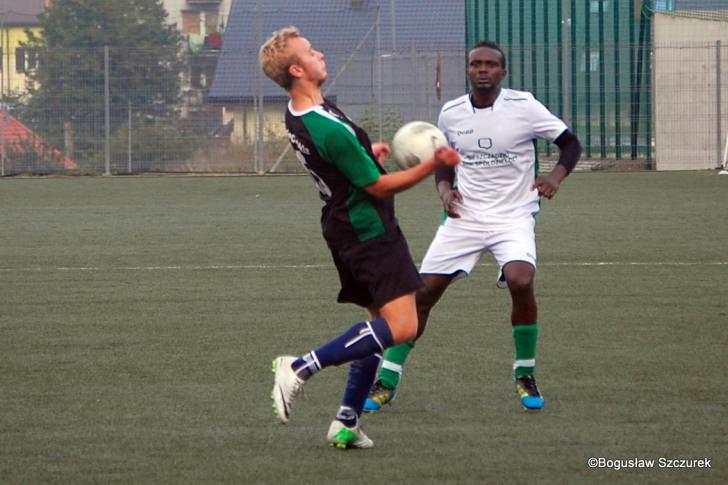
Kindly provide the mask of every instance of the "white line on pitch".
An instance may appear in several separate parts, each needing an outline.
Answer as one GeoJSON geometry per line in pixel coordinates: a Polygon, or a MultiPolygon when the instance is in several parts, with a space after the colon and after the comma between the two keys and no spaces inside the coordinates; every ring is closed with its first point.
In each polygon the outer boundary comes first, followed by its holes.
{"type": "MultiPolygon", "coordinates": [[[[25,272],[66,271],[70,272],[123,271],[158,271],[199,270],[218,270],[297,269],[334,269],[333,264],[310,264],[270,265],[262,264],[240,265],[197,265],[185,266],[181,265],[159,266],[133,266],[111,267],[92,266],[84,267],[40,267],[0,268],[0,272],[25,272]]],[[[629,262],[602,261],[598,262],[547,262],[539,263],[539,266],[565,266],[584,267],[607,266],[721,266],[728,265],[728,261],[686,262],[629,262]]],[[[481,263],[477,266],[497,266],[496,263],[481,263]]]]}

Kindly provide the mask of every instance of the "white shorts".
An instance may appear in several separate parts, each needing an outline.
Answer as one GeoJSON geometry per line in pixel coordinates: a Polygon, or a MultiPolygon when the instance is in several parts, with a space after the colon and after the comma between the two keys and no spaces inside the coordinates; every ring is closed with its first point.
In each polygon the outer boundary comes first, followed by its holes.
{"type": "Polygon", "coordinates": [[[457,277],[471,273],[483,254],[487,252],[491,253],[499,266],[499,286],[503,286],[502,269],[505,264],[515,261],[525,261],[536,267],[535,219],[529,218],[522,223],[510,227],[506,229],[490,231],[478,230],[461,226],[456,219],[449,219],[440,226],[422,262],[420,269],[420,274],[440,274],[453,275],[457,277]]]}

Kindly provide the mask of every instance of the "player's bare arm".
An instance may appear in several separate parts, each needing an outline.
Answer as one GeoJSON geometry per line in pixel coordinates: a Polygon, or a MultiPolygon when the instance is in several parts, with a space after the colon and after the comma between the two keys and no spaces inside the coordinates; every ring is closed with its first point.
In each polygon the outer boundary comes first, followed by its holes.
{"type": "Polygon", "coordinates": [[[449,147],[441,147],[436,150],[433,157],[408,169],[382,175],[377,181],[369,185],[364,188],[370,195],[381,198],[388,197],[405,190],[415,185],[423,179],[434,172],[439,168],[444,167],[451,167],[457,165],[460,161],[460,157],[457,151],[449,147]]]}
{"type": "Polygon", "coordinates": [[[454,187],[455,171],[453,167],[444,167],[437,170],[435,176],[436,186],[440,199],[443,204],[443,208],[448,216],[454,218],[459,218],[460,216],[456,208],[457,204],[463,203],[462,195],[454,187]]]}
{"type": "Polygon", "coordinates": [[[572,171],[579,159],[582,152],[582,148],[578,139],[575,135],[568,130],[566,130],[553,142],[559,147],[560,153],[558,162],[552,171],[548,174],[537,177],[531,189],[532,190],[538,190],[540,196],[550,199],[554,197],[558,191],[562,180],[572,171]]]}

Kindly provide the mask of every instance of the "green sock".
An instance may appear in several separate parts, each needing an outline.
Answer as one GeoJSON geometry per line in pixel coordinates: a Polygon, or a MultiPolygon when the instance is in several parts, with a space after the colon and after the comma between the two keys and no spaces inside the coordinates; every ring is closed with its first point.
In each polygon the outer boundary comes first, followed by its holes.
{"type": "Polygon", "coordinates": [[[407,342],[391,347],[386,350],[378,378],[385,387],[392,389],[396,388],[400,382],[403,369],[403,365],[408,355],[415,345],[415,341],[412,340],[407,342]]]}
{"type": "Polygon", "coordinates": [[[535,359],[539,328],[536,322],[531,324],[513,326],[513,335],[515,347],[515,361],[513,365],[514,371],[514,375],[517,377],[533,374],[535,369],[535,359]]]}

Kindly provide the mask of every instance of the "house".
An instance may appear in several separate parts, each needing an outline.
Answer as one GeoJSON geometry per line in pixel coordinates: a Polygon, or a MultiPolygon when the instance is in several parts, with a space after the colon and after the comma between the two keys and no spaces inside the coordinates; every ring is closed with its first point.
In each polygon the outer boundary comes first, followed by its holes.
{"type": "Polygon", "coordinates": [[[168,20],[176,25],[178,29],[186,38],[191,49],[196,50],[206,47],[215,49],[221,46],[221,36],[225,29],[230,11],[232,0],[162,0],[163,5],[168,14],[168,20]]]}
{"type": "Polygon", "coordinates": [[[48,173],[63,170],[79,169],[76,163],[57,149],[46,145],[42,138],[4,109],[0,109],[0,177],[10,173],[32,172],[39,173],[48,173]]]}
{"type": "Polygon", "coordinates": [[[19,45],[27,40],[26,29],[36,33],[40,33],[40,24],[38,17],[51,2],[47,0],[3,0],[0,4],[0,98],[5,96],[22,94],[25,90],[26,73],[37,65],[37,54],[19,45]]]}
{"type": "Polygon", "coordinates": [[[168,21],[176,25],[185,43],[186,69],[182,76],[182,105],[180,115],[184,128],[203,133],[207,133],[219,125],[219,107],[211,107],[204,102],[210,87],[222,44],[222,34],[226,27],[233,0],[161,0],[168,15],[168,21]]]}
{"type": "Polygon", "coordinates": [[[236,0],[233,5],[208,100],[223,107],[223,124],[233,124],[231,142],[249,145],[256,137],[259,114],[255,104],[262,97],[266,136],[281,134],[286,93],[262,74],[258,61],[258,49],[274,30],[295,24],[317,49],[325,53],[329,78],[323,92],[332,98],[355,120],[384,108],[395,114],[398,122],[420,119],[435,121],[440,106],[448,99],[461,95],[465,87],[465,2],[424,2],[417,0],[285,0],[236,0]]]}

